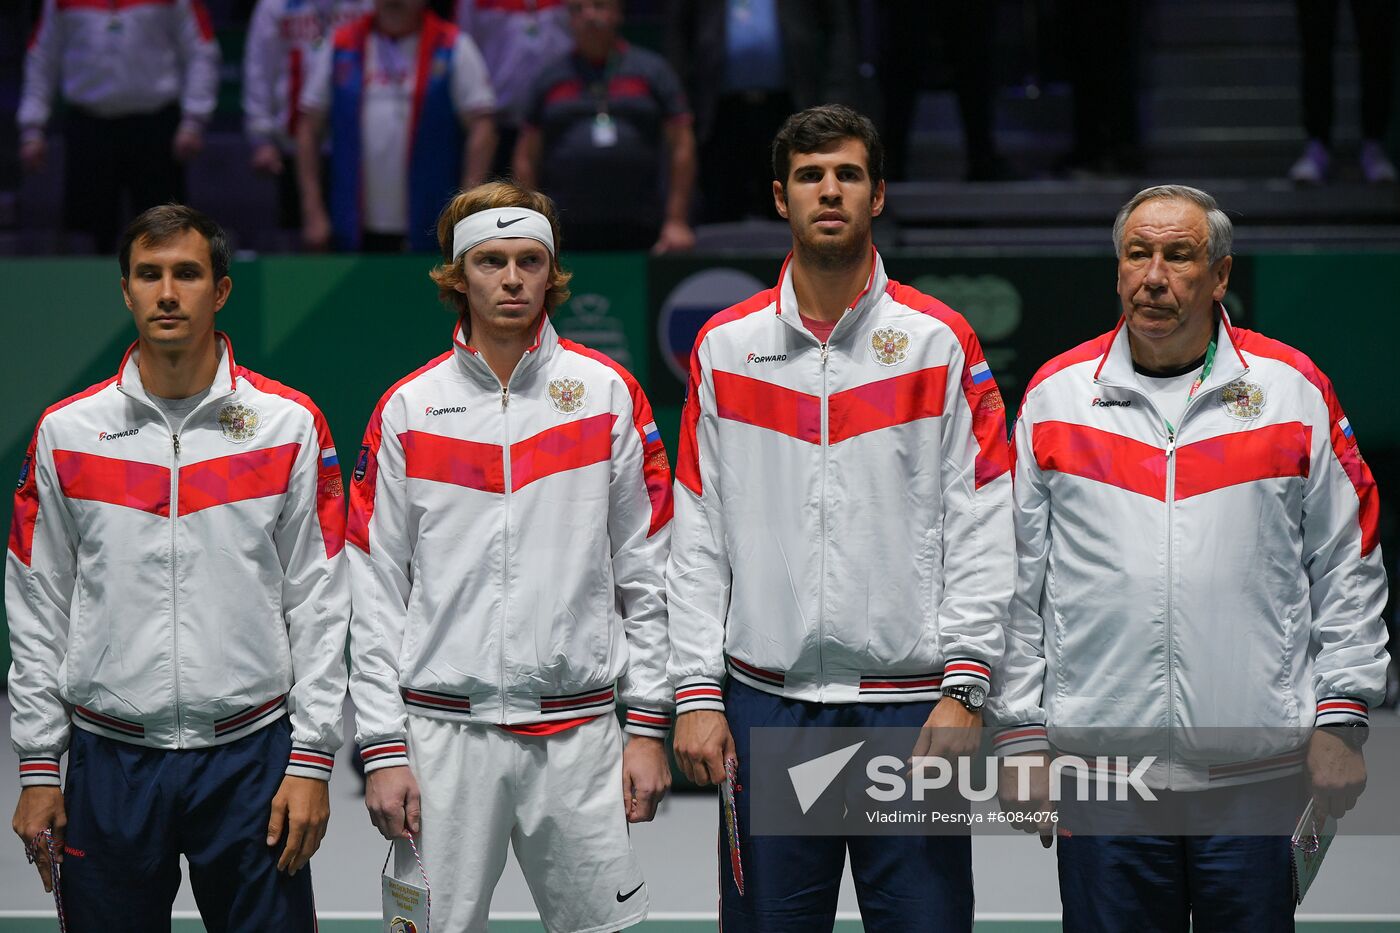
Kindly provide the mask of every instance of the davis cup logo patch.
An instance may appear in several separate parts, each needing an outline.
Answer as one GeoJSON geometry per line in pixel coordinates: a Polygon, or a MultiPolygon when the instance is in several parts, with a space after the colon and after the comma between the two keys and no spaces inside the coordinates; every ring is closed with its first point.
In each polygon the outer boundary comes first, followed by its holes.
{"type": "Polygon", "coordinates": [[[1261,413],[1266,401],[1264,390],[1256,383],[1240,379],[1220,389],[1219,400],[1226,413],[1239,420],[1248,421],[1257,418],[1261,413]]]}
{"type": "Polygon", "coordinates": [[[571,414],[580,410],[583,406],[586,395],[586,388],[582,382],[575,379],[561,378],[552,380],[548,384],[548,391],[551,403],[555,410],[561,414],[571,414]]]}
{"type": "Polygon", "coordinates": [[[870,344],[872,354],[877,363],[886,366],[892,366],[905,361],[911,338],[907,332],[893,327],[882,327],[872,331],[870,344]]]}
{"type": "Polygon", "coordinates": [[[217,419],[224,437],[233,443],[243,443],[251,439],[257,434],[260,424],[260,415],[257,410],[243,403],[229,403],[219,410],[217,419]]]}

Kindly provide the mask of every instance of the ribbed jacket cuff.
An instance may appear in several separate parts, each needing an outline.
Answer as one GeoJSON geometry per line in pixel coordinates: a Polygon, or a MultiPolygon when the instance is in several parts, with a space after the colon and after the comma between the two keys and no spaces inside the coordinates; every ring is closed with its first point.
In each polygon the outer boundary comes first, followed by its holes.
{"type": "Polygon", "coordinates": [[[61,786],[60,761],[58,755],[21,755],[19,762],[19,782],[21,787],[34,786],[61,786]]]}
{"type": "Polygon", "coordinates": [[[1369,716],[1368,705],[1364,700],[1345,696],[1330,696],[1318,699],[1315,724],[1317,727],[1340,725],[1349,725],[1357,723],[1369,725],[1369,716]]]}
{"type": "Polygon", "coordinates": [[[1011,757],[1016,755],[1050,751],[1046,725],[1033,723],[1009,727],[996,733],[993,740],[993,754],[1000,758],[1011,757]]]}
{"type": "Polygon", "coordinates": [[[390,738],[362,745],[360,751],[365,773],[389,767],[409,766],[406,742],[403,738],[390,738]]]}
{"type": "Polygon", "coordinates": [[[673,723],[673,715],[660,708],[632,705],[627,708],[624,730],[629,734],[660,739],[666,738],[673,723]]]}
{"type": "Polygon", "coordinates": [[[675,707],[677,716],[694,711],[707,710],[725,712],[722,687],[719,681],[705,678],[691,678],[682,682],[677,688],[675,694],[675,707]]]}
{"type": "Polygon", "coordinates": [[[308,746],[294,744],[290,752],[286,775],[329,781],[334,765],[334,753],[329,751],[308,746]]]}
{"type": "Polygon", "coordinates": [[[989,665],[979,660],[965,657],[955,657],[946,660],[943,672],[942,688],[963,685],[980,686],[991,693],[991,673],[989,665]]]}

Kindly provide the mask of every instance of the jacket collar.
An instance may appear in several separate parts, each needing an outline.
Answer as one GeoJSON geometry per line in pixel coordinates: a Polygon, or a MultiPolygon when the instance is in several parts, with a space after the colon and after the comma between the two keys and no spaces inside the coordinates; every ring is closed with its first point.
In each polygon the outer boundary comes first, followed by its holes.
{"type": "MultiPolygon", "coordinates": [[[[559,339],[547,311],[540,315],[536,328],[535,340],[527,349],[510,376],[509,383],[516,384],[552,354],[559,345],[559,339]]],[[[495,391],[502,387],[498,378],[478,351],[468,346],[462,323],[460,319],[454,329],[452,338],[454,358],[459,369],[472,380],[483,384],[495,391]]]]}
{"type": "MultiPolygon", "coordinates": [[[[1225,386],[1246,374],[1249,368],[1237,346],[1234,328],[1222,304],[1217,303],[1215,308],[1217,317],[1216,356],[1209,377],[1201,386],[1199,392],[1204,393],[1216,388],[1225,386]]],[[[1134,370],[1125,318],[1120,317],[1109,348],[1099,360],[1094,373],[1094,381],[1098,385],[1137,389],[1139,383],[1134,370]]]]}
{"type": "MultiPolygon", "coordinates": [[[[213,399],[232,394],[236,390],[238,369],[229,337],[224,332],[215,332],[215,339],[218,362],[214,381],[210,387],[208,399],[213,399]]],[[[117,375],[116,383],[119,390],[128,396],[149,401],[149,396],[141,380],[139,368],[139,341],[132,343],[123,356],[117,375]]]]}
{"type": "MultiPolygon", "coordinates": [[[[870,277],[862,291],[837,323],[831,334],[831,343],[849,333],[859,325],[851,321],[857,321],[868,313],[884,296],[888,283],[881,256],[872,246],[873,259],[870,277]]],[[[792,253],[790,252],[784,262],[780,275],[776,313],[780,320],[804,333],[810,333],[801,320],[791,273],[792,253]]]]}

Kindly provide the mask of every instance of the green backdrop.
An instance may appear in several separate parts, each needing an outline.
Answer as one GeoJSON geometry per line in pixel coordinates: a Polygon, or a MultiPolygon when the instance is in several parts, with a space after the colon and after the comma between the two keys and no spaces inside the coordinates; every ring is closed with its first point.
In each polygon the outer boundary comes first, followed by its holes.
{"type": "MultiPolygon", "coordinates": [[[[283,257],[234,262],[232,298],[219,317],[241,363],[311,394],[326,414],[345,463],[351,462],[370,410],[388,385],[448,347],[453,317],[438,301],[426,273],[433,260],[419,257],[283,257]]],[[[1394,462],[1387,452],[1400,448],[1400,412],[1391,368],[1400,337],[1393,299],[1400,254],[1268,254],[1238,258],[1234,272],[1232,313],[1268,334],[1307,351],[1332,378],[1371,462],[1394,462]]],[[[0,420],[0,469],[17,471],[35,421],[47,405],[112,374],[133,335],[113,259],[0,260],[0,325],[6,417],[0,420]]],[[[892,275],[948,299],[984,335],[988,356],[1010,402],[1044,359],[1111,326],[1116,309],[1111,258],[1084,255],[973,259],[892,254],[885,257],[892,275]]],[[[685,337],[658,340],[657,322],[687,280],[716,266],[745,272],[757,283],[771,283],[781,256],[651,258],[642,254],[581,254],[570,257],[573,298],[555,314],[559,331],[614,356],[636,374],[656,403],[657,422],[673,454],[683,388],[665,358],[685,337]]],[[[0,638],[0,671],[9,669],[8,637],[0,638]]],[[[662,322],[674,330],[676,319],[668,311],[662,322]]],[[[11,506],[7,500],[2,515],[8,529],[11,506]]]]}

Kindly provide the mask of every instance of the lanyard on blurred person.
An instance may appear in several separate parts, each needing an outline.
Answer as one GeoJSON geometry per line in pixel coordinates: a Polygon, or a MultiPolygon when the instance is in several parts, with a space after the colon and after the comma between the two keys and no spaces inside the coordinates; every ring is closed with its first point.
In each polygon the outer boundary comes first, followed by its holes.
{"type": "MultiPolygon", "coordinates": [[[[591,141],[596,148],[607,148],[617,145],[618,133],[616,125],[610,114],[608,96],[612,80],[619,67],[619,55],[615,49],[610,51],[599,74],[590,75],[589,92],[595,106],[595,115],[591,129],[591,141]]],[[[585,62],[590,71],[595,71],[593,63],[585,62]]]]}

